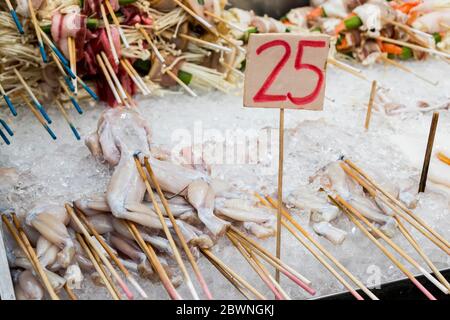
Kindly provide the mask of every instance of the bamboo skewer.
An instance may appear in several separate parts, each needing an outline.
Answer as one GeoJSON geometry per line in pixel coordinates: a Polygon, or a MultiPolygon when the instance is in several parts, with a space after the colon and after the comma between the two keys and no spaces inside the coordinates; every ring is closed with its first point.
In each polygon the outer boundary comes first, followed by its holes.
{"type": "Polygon", "coordinates": [[[277,290],[272,282],[268,277],[268,275],[263,272],[256,264],[251,258],[248,252],[243,248],[241,244],[237,242],[235,238],[229,234],[227,234],[228,238],[245,259],[252,268],[266,285],[274,294],[276,299],[279,300],[285,300],[285,297],[277,290]]]}
{"type": "Polygon", "coordinates": [[[315,295],[315,290],[310,287],[311,282],[282,261],[271,254],[254,241],[244,235],[238,230],[234,226],[230,226],[231,232],[238,236],[241,241],[246,243],[250,246],[255,249],[254,252],[258,254],[262,258],[278,270],[279,270],[286,276],[295,283],[301,287],[311,295],[315,295]]]}
{"type": "Polygon", "coordinates": [[[120,23],[114,11],[110,2],[110,0],[105,0],[104,2],[109,13],[114,23],[118,30],[119,34],[120,37],[125,47],[125,48],[129,48],[129,44],[127,40],[123,30],[120,25],[120,23]]]}
{"type": "Polygon", "coordinates": [[[429,133],[426,150],[424,158],[420,181],[419,184],[419,188],[418,192],[425,192],[428,174],[433,146],[436,132],[439,118],[439,112],[434,112],[432,118],[431,127],[430,125],[429,133]]]}
{"type": "MultiPolygon", "coordinates": [[[[169,242],[173,252],[176,261],[182,272],[187,285],[191,293],[195,300],[200,300],[199,296],[193,284],[189,274],[183,261],[181,255],[169,229],[160,208],[155,196],[152,188],[139,160],[137,155],[134,155],[134,158],[137,169],[141,178],[144,182],[148,193],[150,196],[154,209],[157,214],[165,235],[169,242]]],[[[175,229],[176,222],[172,225],[175,229]]]]}
{"type": "Polygon", "coordinates": [[[52,130],[48,125],[45,120],[42,116],[35,108],[26,97],[22,94],[20,96],[27,106],[32,112],[37,119],[46,130],[52,138],[54,140],[58,139],[52,130]]]}
{"type": "Polygon", "coordinates": [[[120,63],[129,76],[142,93],[144,95],[148,95],[149,93],[145,85],[143,87],[142,83],[136,75],[129,66],[126,59],[122,59],[121,58],[120,63]]]}
{"type": "Polygon", "coordinates": [[[77,233],[76,237],[81,246],[94,266],[94,267],[101,278],[104,284],[111,296],[114,300],[120,300],[119,296],[114,289],[113,290],[112,284],[106,276],[105,270],[101,268],[99,262],[95,258],[93,253],[93,249],[91,252],[91,248],[89,248],[87,244],[81,235],[77,233]]]}
{"type": "Polygon", "coordinates": [[[421,266],[411,257],[402,249],[397,245],[388,237],[376,227],[366,218],[357,210],[350,204],[341,197],[338,194],[333,197],[336,200],[352,214],[360,220],[374,233],[380,238],[384,240],[389,246],[413,266],[427,278],[431,282],[439,289],[446,294],[448,293],[448,290],[439,282],[427,271],[421,266]]]}
{"type": "Polygon", "coordinates": [[[403,41],[393,39],[381,36],[378,36],[373,38],[386,42],[391,43],[402,46],[408,47],[411,49],[424,52],[431,54],[433,54],[447,58],[450,58],[450,54],[440,51],[433,49],[427,48],[413,44],[403,41]]]}
{"type": "Polygon", "coordinates": [[[366,81],[370,81],[362,74],[362,71],[346,64],[332,57],[328,57],[327,62],[342,70],[347,72],[357,77],[366,81]]]}
{"type": "Polygon", "coordinates": [[[41,28],[39,29],[43,39],[55,54],[65,67],[65,68],[67,72],[71,77],[71,78],[75,78],[75,76],[69,67],[69,62],[59,50],[52,41],[46,33],[41,28]]]}
{"type": "Polygon", "coordinates": [[[227,266],[221,261],[208,249],[200,249],[204,256],[205,255],[211,262],[211,260],[218,264],[222,268],[247,289],[256,297],[260,300],[265,300],[267,299],[245,280],[231,269],[227,266]]]}
{"type": "Polygon", "coordinates": [[[334,197],[329,195],[329,198],[336,204],[337,204],[350,220],[371,240],[391,261],[396,265],[398,269],[402,271],[410,280],[428,299],[432,300],[436,300],[436,298],[419,282],[417,280],[409,270],[387,250],[387,248],[382,245],[355,217],[352,211],[341,203],[341,202],[334,197]]]}
{"type": "Polygon", "coordinates": [[[197,94],[187,85],[180,79],[179,79],[177,75],[176,75],[170,70],[166,70],[165,72],[175,81],[188,93],[193,97],[197,97],[197,94]]]}
{"type": "MultiPolygon", "coordinates": [[[[425,234],[421,228],[417,226],[419,224],[435,237],[437,240],[447,247],[447,250],[443,249],[450,255],[450,250],[449,252],[450,244],[446,240],[433,229],[426,224],[421,218],[416,215],[410,210],[402,203],[386,191],[369,176],[360,168],[358,166],[348,159],[344,159],[344,162],[363,177],[380,192],[388,199],[399,208],[413,219],[413,220],[405,218],[404,219],[414,226],[426,236],[431,240],[428,234],[425,234]],[[412,221],[416,221],[418,223],[410,222],[412,221]]],[[[403,218],[408,216],[400,214],[403,218]]],[[[399,210],[396,211],[400,212],[399,210]]]]}
{"type": "Polygon", "coordinates": [[[406,72],[411,74],[424,81],[434,86],[437,86],[438,82],[434,82],[422,76],[411,69],[403,65],[398,62],[381,55],[380,58],[382,61],[388,64],[390,64],[406,72]]]}
{"type": "Polygon", "coordinates": [[[9,97],[0,82],[0,92],[5,101],[8,106],[10,110],[13,115],[13,116],[17,116],[17,112],[9,97]]]}
{"type": "Polygon", "coordinates": [[[204,255],[209,262],[230,282],[247,300],[252,300],[252,298],[246,288],[240,284],[237,280],[217,263],[213,260],[208,257],[209,256],[204,255]]]}
{"type": "Polygon", "coordinates": [[[135,28],[139,30],[139,31],[144,37],[147,42],[153,51],[157,59],[158,59],[164,68],[166,65],[164,57],[162,55],[156,46],[153,42],[146,30],[139,24],[137,24],[136,23],[135,28]]]}
{"type": "MultiPolygon", "coordinates": [[[[14,237],[16,241],[20,239],[21,245],[20,245],[29,258],[37,273],[40,277],[44,285],[52,300],[60,300],[60,299],[54,290],[49,280],[44,268],[40,262],[36,254],[29,241],[27,236],[23,230],[19,221],[15,214],[12,214],[12,218],[19,237],[17,240],[15,235],[14,237]]],[[[10,231],[13,231],[12,227],[6,217],[3,220],[6,225],[10,231]]]]}
{"type": "Polygon", "coordinates": [[[73,291],[68,285],[66,281],[66,284],[64,285],[64,289],[66,292],[70,300],[75,301],[79,300],[78,299],[74,292],[73,291]]]}
{"type": "MultiPolygon", "coordinates": [[[[150,163],[148,157],[144,157],[144,164],[149,175],[150,179],[154,186],[159,196],[165,210],[172,224],[173,228],[179,239],[185,253],[189,261],[204,292],[208,299],[213,299],[212,295],[200,270],[191,251],[188,246],[183,234],[180,229],[173,214],[161,188],[158,180],[155,175],[150,163]]],[[[153,202],[153,196],[152,199],[153,202]]]]}
{"type": "Polygon", "coordinates": [[[23,77],[20,73],[16,68],[13,68],[13,70],[19,80],[37,108],[42,115],[44,117],[48,124],[51,124],[52,122],[51,118],[50,118],[45,110],[34,94],[29,86],[26,82],[23,77]]]}
{"type": "Polygon", "coordinates": [[[114,42],[112,36],[111,28],[106,14],[105,8],[103,3],[100,3],[100,8],[103,21],[104,22],[107,35],[109,42],[110,47],[113,57],[115,65],[119,64],[119,59],[114,42]]]}
{"type": "Polygon", "coordinates": [[[133,295],[126,284],[121,278],[109,261],[102,252],[98,252],[96,245],[90,237],[89,233],[78,217],[75,213],[72,207],[68,204],[65,205],[66,210],[72,219],[72,220],[82,232],[87,242],[98,255],[103,263],[108,269],[111,274],[125,293],[128,299],[133,299],[133,295]]]}
{"type": "Polygon", "coordinates": [[[111,249],[109,245],[108,245],[90,222],[79,208],[75,207],[75,211],[78,215],[86,227],[89,232],[93,235],[103,248],[112,260],[124,275],[126,278],[133,286],[139,293],[143,298],[149,298],[145,292],[135,279],[118,258],[111,249]]]}
{"type": "Polygon", "coordinates": [[[6,3],[9,11],[14,22],[20,34],[24,34],[24,31],[19,19],[16,12],[13,7],[10,1],[11,0],[5,0],[6,3]]]}
{"type": "Polygon", "coordinates": [[[427,230],[413,218],[403,211],[400,210],[403,204],[393,197],[389,198],[381,189],[380,190],[373,180],[369,180],[367,175],[366,177],[360,172],[350,165],[351,162],[344,162],[348,165],[341,164],[342,169],[351,177],[367,190],[369,194],[373,197],[377,197],[383,201],[391,210],[404,219],[413,226],[420,232],[437,246],[449,255],[450,255],[450,251],[448,247],[434,235],[427,232],[427,230]],[[364,179],[354,173],[356,172],[366,179],[365,181],[364,179]],[[354,172],[352,170],[352,169],[356,171],[354,172]]]}
{"type": "Polygon", "coordinates": [[[110,75],[101,57],[97,53],[96,57],[98,64],[102,70],[102,71],[109,86],[114,96],[114,97],[119,104],[123,104],[123,102],[118,93],[113,83],[110,75]]]}
{"type": "Polygon", "coordinates": [[[217,20],[221,22],[238,31],[245,33],[247,30],[234,23],[230,21],[228,21],[220,16],[213,13],[205,10],[204,13],[207,15],[212,17],[217,20]]]}
{"type": "Polygon", "coordinates": [[[369,128],[370,121],[372,112],[372,108],[374,101],[376,93],[377,87],[377,83],[375,79],[372,83],[369,101],[367,111],[365,122],[365,129],[368,130],[369,128]]]}
{"type": "Polygon", "coordinates": [[[47,63],[47,57],[40,30],[41,30],[37,20],[35,12],[33,7],[32,0],[28,0],[28,7],[30,14],[31,20],[34,27],[38,42],[39,49],[44,63],[47,63]]]}
{"type": "Polygon", "coordinates": [[[186,40],[194,42],[214,50],[217,51],[221,51],[229,53],[233,52],[232,51],[232,49],[215,43],[210,42],[197,38],[191,36],[183,33],[180,33],[178,36],[186,40]]]}
{"type": "MultiPolygon", "coordinates": [[[[331,261],[350,279],[366,294],[373,300],[379,300],[373,293],[344,266],[327,250],[318,242],[304,229],[295,221],[284,207],[283,208],[282,213],[285,218],[304,236],[312,243],[314,244],[317,249],[321,252],[331,261]]],[[[271,205],[275,208],[280,204],[269,196],[267,196],[267,200],[271,203],[271,205]]]]}
{"type": "Polygon", "coordinates": [[[104,52],[102,50],[101,54],[101,58],[102,57],[107,69],[108,70],[113,81],[122,99],[126,106],[128,98],[126,93],[117,76],[109,60],[104,52]]]}
{"type": "Polygon", "coordinates": [[[135,69],[128,59],[123,59],[124,63],[128,66],[128,68],[131,72],[141,84],[141,85],[145,91],[148,93],[146,94],[151,94],[151,92],[147,85],[139,74],[135,69]]]}
{"type": "Polygon", "coordinates": [[[59,79],[59,82],[64,91],[68,97],[72,104],[75,108],[79,114],[83,114],[83,111],[79,105],[76,99],[71,94],[69,89],[62,79],[59,79]]]}
{"type": "MultiPolygon", "coordinates": [[[[326,269],[330,271],[330,272],[349,292],[358,300],[364,300],[364,298],[344,279],[325,259],[317,252],[312,248],[312,246],[299,236],[297,232],[283,219],[282,222],[283,226],[307,249],[326,269]]],[[[265,199],[255,192],[255,196],[259,199],[261,203],[267,207],[271,207],[270,203],[265,199]]]]}
{"type": "MultiPolygon", "coordinates": [[[[77,66],[76,51],[75,42],[73,37],[68,37],[68,45],[69,53],[70,69],[72,70],[73,74],[77,75],[77,71],[76,70],[77,66]]],[[[72,81],[73,90],[75,95],[79,94],[78,93],[77,78],[76,76],[72,81]]]]}
{"type": "Polygon", "coordinates": [[[59,100],[56,100],[56,104],[61,113],[66,121],[69,125],[71,129],[72,133],[73,133],[77,140],[81,140],[81,138],[76,128],[71,121],[66,111],[62,105],[59,100]]]}
{"type": "Polygon", "coordinates": [[[438,152],[437,154],[437,158],[444,163],[448,165],[450,165],[450,158],[446,156],[443,152],[438,152]]]}
{"type": "Polygon", "coordinates": [[[192,10],[187,6],[180,1],[178,0],[173,0],[176,4],[182,8],[190,15],[199,22],[209,31],[215,35],[217,36],[218,34],[217,30],[215,29],[213,25],[208,22],[207,20],[202,17],[198,15],[192,10]]]}
{"type": "Polygon", "coordinates": [[[395,218],[398,224],[399,229],[400,231],[407,240],[414,248],[430,268],[441,283],[443,285],[444,285],[447,290],[442,290],[447,294],[448,294],[450,289],[450,285],[449,283],[429,258],[423,250],[418,243],[409,232],[404,225],[399,217],[396,216],[395,218]]]}
{"type": "Polygon", "coordinates": [[[129,231],[133,236],[135,240],[144,252],[159,276],[162,283],[172,300],[182,300],[182,298],[174,287],[167,274],[160,262],[154,250],[150,244],[146,244],[142,237],[140,233],[134,224],[128,221],[123,221],[127,227],[129,231]]]}

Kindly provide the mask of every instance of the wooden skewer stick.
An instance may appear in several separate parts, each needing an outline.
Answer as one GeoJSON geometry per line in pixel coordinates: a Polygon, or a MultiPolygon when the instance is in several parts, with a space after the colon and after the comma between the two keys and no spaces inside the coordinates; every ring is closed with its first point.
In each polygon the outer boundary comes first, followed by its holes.
{"type": "Polygon", "coordinates": [[[230,226],[230,231],[237,235],[241,241],[248,243],[251,247],[255,249],[257,254],[267,262],[276,268],[295,283],[301,287],[306,291],[312,295],[315,295],[315,290],[310,287],[311,283],[308,279],[303,276],[279,259],[274,256],[269,252],[254,241],[240,232],[238,229],[233,226],[230,226]]]}
{"type": "MultiPolygon", "coordinates": [[[[146,174],[143,169],[139,159],[137,155],[134,155],[135,164],[140,175],[145,184],[147,191],[150,196],[154,209],[157,214],[165,235],[168,240],[173,252],[176,261],[182,272],[185,279],[187,285],[191,293],[195,300],[199,300],[200,299],[193,284],[189,274],[183,261],[180,253],[176,244],[168,227],[158,203],[155,196],[152,188],[146,174]]],[[[172,225],[175,229],[176,222],[172,225]]]]}
{"type": "Polygon", "coordinates": [[[398,260],[387,250],[387,248],[380,243],[355,217],[349,208],[345,207],[342,203],[335,198],[336,197],[329,196],[330,199],[341,208],[341,209],[346,215],[366,236],[387,256],[410,280],[428,299],[432,300],[436,300],[436,298],[419,282],[417,280],[409,270],[398,260]]]}
{"type": "MultiPolygon", "coordinates": [[[[76,68],[77,68],[76,50],[75,41],[73,37],[68,37],[68,43],[69,54],[70,68],[75,75],[77,74],[76,68]]],[[[78,93],[77,78],[76,76],[73,80],[72,78],[72,83],[74,90],[74,94],[77,95],[78,93]]]]}
{"type": "Polygon", "coordinates": [[[406,228],[403,223],[399,217],[395,216],[400,231],[407,240],[414,248],[430,268],[433,272],[434,274],[445,287],[448,290],[444,291],[447,295],[448,294],[450,289],[450,285],[449,283],[429,258],[417,242],[406,228]]]}
{"type": "Polygon", "coordinates": [[[216,263],[235,279],[243,286],[251,292],[254,296],[260,300],[268,300],[251,285],[244,279],[227,266],[219,259],[208,249],[200,249],[203,255],[209,259],[207,260],[213,261],[216,263]]]}
{"type": "Polygon", "coordinates": [[[182,8],[190,15],[199,22],[208,30],[212,33],[217,36],[218,34],[217,30],[214,27],[211,23],[210,23],[204,18],[195,13],[194,11],[180,1],[178,0],[173,0],[176,4],[182,8]]]}
{"type": "Polygon", "coordinates": [[[78,299],[74,292],[73,291],[68,285],[66,281],[66,284],[64,285],[64,289],[66,292],[70,300],[75,301],[79,300],[78,299]]]}
{"type": "Polygon", "coordinates": [[[376,93],[377,87],[377,83],[375,79],[372,83],[369,101],[368,104],[367,112],[365,122],[365,129],[368,130],[369,128],[370,121],[372,112],[372,108],[374,101],[376,93]]]}
{"type": "MultiPolygon", "coordinates": [[[[2,224],[2,220],[0,220],[0,300],[5,301],[16,300],[14,287],[12,279],[12,276],[10,272],[10,268],[7,255],[6,246],[6,237],[3,231],[4,229],[2,224]]],[[[0,215],[4,215],[1,213],[0,211],[0,215]]]]}
{"type": "Polygon", "coordinates": [[[207,256],[205,254],[205,256],[210,263],[230,282],[247,300],[252,300],[252,298],[250,294],[245,287],[240,284],[236,279],[218,264],[207,256]]]}
{"type": "Polygon", "coordinates": [[[440,235],[433,229],[426,224],[421,218],[416,215],[410,210],[401,202],[385,190],[360,168],[354,163],[348,159],[344,159],[344,162],[350,166],[354,170],[368,181],[372,185],[394,204],[404,212],[408,214],[406,215],[401,215],[402,217],[415,227],[419,231],[436,244],[438,244],[431,237],[420,228],[419,224],[424,228],[443,244],[446,248],[441,247],[446,253],[450,255],[450,244],[440,235]],[[409,215],[413,220],[405,218],[409,215]],[[415,219],[417,223],[413,223],[415,219]]]}
{"type": "Polygon", "coordinates": [[[347,72],[357,77],[366,81],[370,81],[362,74],[362,71],[346,64],[334,58],[330,57],[328,57],[327,62],[342,70],[347,72]]]}
{"type": "Polygon", "coordinates": [[[76,100],[74,96],[72,96],[68,87],[66,83],[61,79],[59,79],[60,86],[61,86],[68,97],[72,104],[75,108],[79,114],[83,114],[83,111],[79,105],[78,101],[76,100]]]}
{"type": "Polygon", "coordinates": [[[434,55],[442,56],[446,58],[450,58],[450,54],[444,52],[429,48],[427,48],[413,44],[403,41],[393,39],[381,36],[378,36],[373,38],[386,42],[391,43],[402,46],[408,47],[411,49],[424,52],[431,54],[436,54],[434,55]]]}
{"type": "Polygon", "coordinates": [[[175,81],[188,93],[193,97],[197,97],[197,94],[187,85],[180,79],[179,79],[177,75],[175,75],[171,70],[167,70],[164,72],[168,75],[175,81]]]}
{"type": "MultiPolygon", "coordinates": [[[[12,218],[18,234],[25,250],[29,254],[27,254],[40,277],[42,281],[52,300],[61,300],[56,293],[49,280],[44,268],[40,262],[36,254],[29,241],[27,236],[23,230],[19,221],[15,214],[12,214],[12,218]]],[[[10,231],[11,231],[10,226],[8,226],[9,222],[5,217],[4,221],[10,231]]]]}
{"type": "Polygon", "coordinates": [[[101,235],[100,235],[92,224],[86,217],[82,211],[79,208],[75,207],[75,212],[77,213],[81,220],[87,228],[88,231],[93,235],[103,248],[112,260],[124,275],[126,278],[133,286],[139,293],[143,298],[149,298],[145,292],[132,275],[125,267],[111,249],[109,245],[105,242],[101,235]]]}
{"type": "Polygon", "coordinates": [[[145,167],[149,175],[150,179],[156,190],[159,196],[165,210],[172,224],[173,228],[179,239],[185,253],[203,290],[208,299],[212,299],[213,298],[211,293],[191,251],[188,246],[184,236],[180,229],[168,203],[161,188],[158,180],[152,168],[148,157],[144,157],[144,163],[145,167]]]}
{"type": "MultiPolygon", "coordinates": [[[[304,229],[300,225],[294,218],[292,218],[287,209],[283,207],[282,213],[284,218],[285,218],[306,238],[312,243],[314,244],[316,248],[338,267],[346,276],[350,279],[365,293],[373,300],[379,300],[373,293],[344,266],[327,250],[318,242],[304,229]]],[[[271,204],[275,209],[280,204],[269,196],[267,196],[267,199],[271,204]]]]}
{"type": "Polygon", "coordinates": [[[45,110],[39,101],[34,94],[29,86],[26,82],[22,75],[20,73],[16,68],[13,68],[13,70],[19,80],[37,108],[42,115],[44,117],[48,124],[51,124],[52,122],[51,118],[50,118],[45,110]]]}
{"type": "Polygon", "coordinates": [[[149,93],[146,87],[147,86],[142,86],[142,84],[139,80],[139,79],[130,68],[128,64],[125,62],[128,60],[124,59],[121,59],[120,62],[122,66],[132,80],[142,93],[144,95],[148,95],[149,93]]]}
{"type": "Polygon", "coordinates": [[[209,16],[210,16],[219,21],[222,22],[230,27],[235,29],[241,32],[245,33],[247,30],[232,22],[225,19],[220,16],[213,13],[205,10],[204,13],[209,16]]]}
{"type": "Polygon", "coordinates": [[[229,53],[233,52],[232,51],[232,49],[218,44],[206,41],[202,39],[197,38],[183,33],[180,33],[178,36],[182,38],[204,46],[214,50],[217,51],[221,51],[229,53]]]}
{"type": "MultiPolygon", "coordinates": [[[[325,259],[317,252],[312,248],[312,246],[299,236],[297,232],[282,218],[282,224],[309,252],[326,268],[357,300],[364,300],[364,298],[344,279],[325,259]]],[[[265,199],[255,192],[255,196],[259,199],[261,203],[267,207],[271,207],[270,203],[265,199]]]]}
{"type": "Polygon", "coordinates": [[[63,64],[63,65],[67,67],[66,70],[71,77],[72,78],[76,77],[75,76],[68,66],[69,66],[69,62],[59,50],[52,41],[46,33],[40,27],[40,32],[43,38],[43,39],[51,49],[56,55],[58,58],[63,64]]]}
{"type": "Polygon", "coordinates": [[[104,52],[102,50],[101,54],[101,58],[102,56],[105,66],[106,64],[107,69],[109,72],[121,97],[123,102],[126,104],[126,100],[128,99],[126,93],[112,66],[109,60],[104,52]]]}
{"type": "Polygon", "coordinates": [[[6,3],[9,11],[16,26],[20,34],[24,34],[24,31],[19,19],[16,12],[13,7],[10,1],[11,0],[5,0],[6,3]]]}
{"type": "MultiPolygon", "coordinates": [[[[279,148],[278,171],[278,178],[277,191],[278,201],[282,204],[283,188],[283,176],[284,154],[284,108],[280,108],[279,115],[279,148]]],[[[281,233],[282,229],[281,224],[282,215],[281,210],[283,209],[279,205],[277,214],[276,245],[276,256],[279,260],[281,256],[281,233]]],[[[280,282],[280,274],[277,268],[275,276],[277,281],[280,282]]]]}
{"type": "Polygon", "coordinates": [[[37,119],[46,130],[52,138],[54,140],[58,139],[52,130],[48,125],[45,120],[42,116],[35,108],[25,96],[26,95],[21,94],[20,96],[25,103],[32,112],[37,119]]]}
{"type": "Polygon", "coordinates": [[[91,247],[99,256],[103,263],[107,268],[122,289],[125,293],[128,299],[133,299],[133,294],[114,268],[106,257],[102,252],[98,252],[96,245],[90,237],[89,233],[78,217],[75,213],[73,209],[69,204],[65,204],[66,210],[72,219],[72,220],[82,232],[87,242],[91,247]]]}
{"type": "Polygon", "coordinates": [[[436,132],[439,118],[439,112],[434,112],[432,118],[431,126],[430,127],[427,145],[422,169],[418,192],[425,192],[428,174],[433,146],[436,132]]]}
{"type": "Polygon", "coordinates": [[[246,49],[242,46],[235,42],[235,40],[231,39],[228,37],[221,34],[218,34],[219,39],[220,38],[231,45],[243,54],[245,55],[246,53],[246,49]]]}
{"type": "Polygon", "coordinates": [[[377,197],[383,201],[394,213],[404,219],[413,226],[432,242],[445,252],[450,255],[450,250],[438,239],[434,235],[430,235],[418,222],[408,215],[399,209],[399,207],[394,205],[383,193],[380,194],[374,186],[368,184],[372,182],[368,182],[359,176],[358,173],[347,164],[342,163],[341,167],[346,173],[363,187],[373,198],[377,197]]]}
{"type": "Polygon", "coordinates": [[[123,104],[123,102],[118,93],[116,88],[115,87],[110,75],[102,59],[98,53],[96,56],[96,57],[98,64],[102,70],[102,71],[109,86],[114,96],[114,97],[119,104],[123,104]]]}
{"type": "Polygon", "coordinates": [[[131,63],[128,59],[123,59],[123,60],[128,67],[131,72],[135,75],[136,79],[140,82],[142,87],[144,88],[147,93],[147,94],[151,94],[151,92],[147,85],[139,74],[135,69],[131,63]]]}
{"type": "Polygon", "coordinates": [[[439,81],[436,81],[434,82],[422,76],[411,69],[394,60],[390,59],[383,55],[381,55],[380,58],[382,61],[388,64],[390,64],[406,72],[411,74],[424,81],[434,86],[437,86],[438,82],[439,81]]]}
{"type": "Polygon", "coordinates": [[[17,112],[9,97],[0,82],[0,92],[4,99],[10,110],[13,115],[13,116],[17,116],[17,112]]]}
{"type": "Polygon", "coordinates": [[[245,248],[242,243],[240,243],[235,235],[231,233],[227,233],[227,237],[245,259],[247,262],[258,275],[265,284],[275,296],[275,299],[280,300],[291,300],[290,298],[284,291],[276,280],[271,276],[267,270],[262,268],[262,265],[257,263],[256,258],[250,251],[248,248],[248,244],[245,248]]]}
{"type": "Polygon", "coordinates": [[[105,2],[104,2],[111,17],[114,23],[117,28],[122,41],[125,47],[125,48],[129,48],[129,44],[127,40],[123,30],[120,25],[120,23],[114,11],[110,2],[110,0],[105,0],[105,2]]]}
{"type": "Polygon", "coordinates": [[[103,21],[105,25],[105,30],[106,28],[107,35],[109,42],[110,48],[113,56],[114,62],[116,65],[119,64],[119,59],[114,42],[112,36],[111,28],[109,23],[103,3],[100,3],[100,8],[103,21]]]}
{"type": "Polygon", "coordinates": [[[438,152],[437,154],[437,158],[444,163],[448,165],[450,165],[450,158],[447,156],[442,152],[438,152]]]}
{"type": "Polygon", "coordinates": [[[61,113],[66,121],[69,125],[71,129],[72,133],[73,133],[77,140],[80,140],[81,138],[76,128],[71,121],[66,111],[59,100],[56,100],[56,104],[61,113]]]}
{"type": "Polygon", "coordinates": [[[39,49],[44,63],[47,63],[47,57],[40,30],[41,30],[37,20],[35,12],[33,6],[32,0],[28,0],[28,6],[32,23],[35,29],[35,32],[37,37],[39,49]]]}
{"type": "Polygon", "coordinates": [[[92,263],[97,272],[100,276],[104,284],[111,296],[114,300],[120,300],[120,298],[113,288],[112,284],[106,276],[105,270],[100,267],[100,265],[93,255],[93,251],[89,248],[87,244],[81,235],[77,233],[76,236],[78,241],[92,263]]]}
{"type": "Polygon", "coordinates": [[[235,240],[237,239],[227,233],[228,238],[245,259],[252,268],[258,275],[268,288],[272,291],[275,296],[276,300],[285,300],[285,297],[276,289],[274,285],[270,280],[267,274],[264,273],[251,258],[248,252],[244,249],[240,243],[235,240]]]}
{"type": "Polygon", "coordinates": [[[147,42],[153,51],[157,59],[159,60],[163,67],[167,66],[164,58],[157,47],[156,46],[153,42],[146,30],[139,24],[136,24],[135,26],[140,32],[144,37],[147,42]]]}
{"type": "Polygon", "coordinates": [[[439,289],[446,294],[448,293],[448,290],[439,282],[427,271],[401,248],[397,245],[387,236],[376,227],[362,214],[351,205],[338,195],[335,195],[334,198],[344,207],[351,213],[364,223],[368,228],[380,238],[384,240],[389,246],[413,266],[427,278],[431,282],[439,289]]]}
{"type": "Polygon", "coordinates": [[[124,223],[127,227],[129,231],[133,236],[135,240],[141,248],[143,252],[144,252],[151,263],[156,272],[159,276],[162,283],[164,287],[168,293],[171,299],[176,300],[182,300],[182,298],[174,287],[161,263],[160,262],[153,248],[150,244],[146,244],[142,237],[140,233],[134,224],[128,221],[124,221],[124,223]]]}

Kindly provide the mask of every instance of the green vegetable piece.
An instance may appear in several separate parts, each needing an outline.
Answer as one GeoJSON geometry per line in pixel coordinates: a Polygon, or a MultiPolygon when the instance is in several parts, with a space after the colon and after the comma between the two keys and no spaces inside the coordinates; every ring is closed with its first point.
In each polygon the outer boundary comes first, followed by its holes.
{"type": "Polygon", "coordinates": [[[189,85],[191,83],[193,76],[192,74],[181,70],[179,70],[178,74],[178,78],[184,83],[187,85],[189,85]]]}
{"type": "Polygon", "coordinates": [[[440,33],[436,32],[434,34],[433,32],[433,37],[435,41],[436,44],[442,41],[442,37],[440,33]]]}
{"type": "Polygon", "coordinates": [[[409,59],[413,57],[413,52],[411,48],[407,47],[402,47],[402,52],[399,56],[399,57],[401,60],[405,60],[409,59]]]}
{"type": "Polygon", "coordinates": [[[138,59],[133,63],[133,66],[140,75],[143,76],[147,75],[149,72],[151,67],[151,63],[150,60],[146,60],[138,59]]]}
{"type": "Polygon", "coordinates": [[[344,24],[347,30],[350,30],[355,29],[361,26],[362,24],[362,20],[357,16],[353,16],[349,18],[344,20],[344,24]]]}

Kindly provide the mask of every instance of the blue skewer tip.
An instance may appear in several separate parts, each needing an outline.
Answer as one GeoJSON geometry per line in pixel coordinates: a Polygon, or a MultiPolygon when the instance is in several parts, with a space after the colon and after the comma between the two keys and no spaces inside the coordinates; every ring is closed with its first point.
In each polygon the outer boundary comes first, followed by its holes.
{"type": "Polygon", "coordinates": [[[36,103],[35,101],[35,104],[42,116],[44,117],[48,124],[51,124],[52,122],[51,118],[49,116],[45,110],[40,103],[36,103]]]}
{"type": "Polygon", "coordinates": [[[71,92],[75,92],[75,88],[70,78],[71,77],[65,76],[64,77],[65,81],[68,87],[71,92]]]}
{"type": "Polygon", "coordinates": [[[4,120],[0,119],[0,122],[5,129],[8,133],[10,136],[14,136],[14,134],[10,127],[7,124],[4,120]]]}
{"type": "Polygon", "coordinates": [[[70,125],[71,129],[77,140],[80,140],[81,138],[76,128],[71,124],[70,125]]]}
{"type": "Polygon", "coordinates": [[[54,140],[58,139],[57,138],[56,136],[48,125],[44,125],[45,128],[49,134],[52,138],[54,140]]]}
{"type": "Polygon", "coordinates": [[[63,66],[66,72],[69,74],[70,78],[75,79],[76,79],[76,76],[73,72],[68,66],[63,64],[63,66]]]}
{"type": "Polygon", "coordinates": [[[88,87],[85,83],[82,83],[83,88],[90,94],[93,99],[97,101],[99,100],[98,96],[94,93],[92,89],[88,87]]]}
{"type": "Polygon", "coordinates": [[[70,99],[75,108],[80,115],[83,114],[83,111],[77,102],[74,97],[70,97],[70,99]]]}
{"type": "Polygon", "coordinates": [[[4,99],[10,110],[13,115],[13,116],[17,116],[17,112],[14,106],[11,101],[7,95],[3,95],[4,99]]]}
{"type": "Polygon", "coordinates": [[[17,28],[20,33],[20,34],[24,34],[24,31],[19,19],[16,12],[14,11],[16,10],[10,10],[10,13],[15,23],[17,28]]]}
{"type": "Polygon", "coordinates": [[[41,42],[39,45],[39,49],[44,63],[47,63],[48,61],[44,46],[43,45],[41,42]]]}
{"type": "Polygon", "coordinates": [[[0,128],[0,135],[4,141],[7,145],[10,145],[10,141],[9,140],[0,128]]]}
{"type": "Polygon", "coordinates": [[[51,48],[63,64],[63,65],[68,66],[69,64],[68,60],[64,57],[64,56],[58,49],[55,45],[51,45],[51,48]]]}

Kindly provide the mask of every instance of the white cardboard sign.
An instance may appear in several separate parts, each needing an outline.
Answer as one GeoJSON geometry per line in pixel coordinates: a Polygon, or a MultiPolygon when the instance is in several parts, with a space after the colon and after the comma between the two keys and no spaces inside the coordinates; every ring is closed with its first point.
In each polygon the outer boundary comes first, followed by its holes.
{"type": "Polygon", "coordinates": [[[329,46],[329,37],[325,35],[308,35],[283,33],[281,34],[252,34],[249,40],[245,75],[244,106],[248,107],[322,110],[325,90],[325,75],[329,46]]]}

